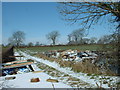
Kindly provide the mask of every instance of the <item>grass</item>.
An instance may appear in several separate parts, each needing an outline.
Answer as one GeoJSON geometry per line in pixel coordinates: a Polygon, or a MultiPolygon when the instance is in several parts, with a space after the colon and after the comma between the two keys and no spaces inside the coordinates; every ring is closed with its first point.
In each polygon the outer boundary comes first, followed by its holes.
{"type": "Polygon", "coordinates": [[[104,47],[106,47],[110,49],[112,49],[112,45],[100,45],[94,44],[96,45],[79,45],[65,46],[55,46],[41,47],[30,47],[20,48],[18,49],[25,50],[30,50],[34,52],[37,52],[35,51],[39,52],[43,52],[53,50],[69,50],[67,49],[79,50],[83,51],[88,50],[95,50],[96,51],[101,50],[105,50],[104,47]]]}
{"type": "Polygon", "coordinates": [[[120,85],[120,82],[118,82],[116,83],[120,85]]]}
{"type": "Polygon", "coordinates": [[[93,75],[90,79],[95,79],[93,75]]]}
{"type": "MultiPolygon", "coordinates": [[[[92,76],[90,75],[94,74],[94,76],[101,75],[102,74],[99,67],[96,66],[88,61],[82,62],[78,62],[74,63],[70,61],[64,61],[58,58],[57,59],[55,58],[50,57],[50,58],[46,56],[43,54],[37,54],[36,56],[39,58],[44,58],[42,59],[48,60],[52,62],[54,61],[58,63],[60,66],[61,67],[68,67],[72,68],[73,71],[79,73],[79,72],[88,73],[87,76],[92,76]]],[[[111,73],[107,73],[107,75],[113,75],[111,73]]]]}
{"type": "Polygon", "coordinates": [[[93,74],[87,74],[87,76],[91,76],[93,74]]]}

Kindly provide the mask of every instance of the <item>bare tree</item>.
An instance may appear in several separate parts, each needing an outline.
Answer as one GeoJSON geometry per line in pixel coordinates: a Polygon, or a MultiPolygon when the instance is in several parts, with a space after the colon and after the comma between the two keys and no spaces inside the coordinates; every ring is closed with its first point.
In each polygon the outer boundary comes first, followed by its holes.
{"type": "Polygon", "coordinates": [[[88,38],[83,38],[82,40],[83,44],[90,44],[90,39],[88,38]]]}
{"type": "Polygon", "coordinates": [[[93,44],[97,42],[97,38],[95,37],[91,37],[90,39],[90,43],[93,44]]]}
{"type": "Polygon", "coordinates": [[[111,39],[110,41],[110,35],[105,35],[103,36],[99,39],[97,43],[100,44],[106,44],[110,43],[111,39]]]}
{"type": "Polygon", "coordinates": [[[82,39],[84,35],[85,34],[84,29],[78,29],[76,30],[75,30],[71,33],[73,40],[77,43],[81,41],[82,41],[82,39]]]}
{"type": "Polygon", "coordinates": [[[110,43],[119,43],[120,34],[119,36],[118,32],[115,32],[109,36],[110,38],[110,43]]]}
{"type": "Polygon", "coordinates": [[[11,38],[8,38],[8,47],[10,45],[14,45],[15,44],[15,40],[14,42],[13,37],[9,37],[11,38]]]}
{"type": "Polygon", "coordinates": [[[72,34],[67,35],[68,37],[69,44],[72,40],[72,34]]]}
{"type": "Polygon", "coordinates": [[[34,45],[31,41],[30,43],[29,41],[28,46],[34,46],[34,45]]]}
{"type": "Polygon", "coordinates": [[[120,28],[120,2],[113,2],[113,0],[110,1],[112,2],[60,2],[58,8],[60,13],[64,16],[64,20],[69,21],[73,23],[80,22],[78,23],[82,24],[82,26],[89,28],[92,26],[90,25],[97,23],[102,17],[104,20],[105,16],[109,17],[107,16],[111,17],[109,21],[118,22],[118,28],[120,28]]]}
{"type": "Polygon", "coordinates": [[[13,36],[8,39],[10,44],[17,46],[21,46],[19,45],[23,44],[23,42],[25,39],[25,33],[22,31],[17,31],[15,32],[11,35],[13,36]]]}
{"type": "Polygon", "coordinates": [[[118,33],[112,33],[114,34],[106,35],[102,36],[98,41],[97,43],[102,44],[111,44],[109,43],[114,44],[116,45],[119,41],[119,37],[118,33]]]}
{"type": "Polygon", "coordinates": [[[39,46],[41,44],[38,42],[36,42],[35,46],[39,46]]]}
{"type": "Polygon", "coordinates": [[[51,40],[53,45],[57,44],[56,43],[56,41],[59,35],[60,35],[58,31],[53,31],[51,32],[46,35],[47,39],[51,40]]]}

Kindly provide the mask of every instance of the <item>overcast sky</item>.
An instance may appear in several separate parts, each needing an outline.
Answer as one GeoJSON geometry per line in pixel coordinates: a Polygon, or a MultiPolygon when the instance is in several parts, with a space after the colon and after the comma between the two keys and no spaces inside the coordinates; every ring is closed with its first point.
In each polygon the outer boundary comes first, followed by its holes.
{"type": "MultiPolygon", "coordinates": [[[[54,30],[58,30],[60,33],[61,34],[59,39],[58,39],[57,43],[66,43],[68,42],[67,37],[67,35],[71,33],[72,31],[81,27],[81,25],[77,24],[71,25],[67,25],[69,24],[60,18],[62,17],[58,12],[58,11],[56,7],[59,4],[55,2],[8,2],[3,2],[2,5],[2,40],[3,44],[7,44],[8,42],[8,38],[12,36],[12,33],[19,30],[24,32],[26,34],[25,38],[26,37],[25,43],[32,42],[34,43],[38,41],[39,42],[44,44],[51,43],[51,42],[46,39],[46,34],[54,30]]],[[[109,27],[108,23],[106,23],[103,19],[102,24],[102,25],[97,24],[89,30],[88,38],[95,37],[99,38],[100,37],[103,35],[109,34],[112,33],[113,30],[110,28],[109,27]]]]}

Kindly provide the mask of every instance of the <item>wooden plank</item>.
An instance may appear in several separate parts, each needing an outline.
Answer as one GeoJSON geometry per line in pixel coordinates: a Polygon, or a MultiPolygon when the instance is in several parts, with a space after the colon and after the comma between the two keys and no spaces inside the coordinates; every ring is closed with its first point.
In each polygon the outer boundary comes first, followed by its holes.
{"type": "Polygon", "coordinates": [[[44,71],[35,71],[32,73],[39,73],[44,71]]]}
{"type": "Polygon", "coordinates": [[[30,65],[34,63],[32,62],[25,62],[27,63],[22,63],[10,65],[4,66],[3,69],[10,68],[18,67],[23,66],[30,65]]]}

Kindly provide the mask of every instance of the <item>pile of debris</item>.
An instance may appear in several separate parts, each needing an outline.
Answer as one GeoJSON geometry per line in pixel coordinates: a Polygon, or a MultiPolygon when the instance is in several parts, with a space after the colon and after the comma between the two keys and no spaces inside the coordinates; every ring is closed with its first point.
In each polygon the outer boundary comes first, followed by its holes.
{"type": "MultiPolygon", "coordinates": [[[[48,56],[46,57],[60,58],[61,58],[66,61],[81,61],[86,59],[93,60],[97,58],[99,56],[97,54],[89,50],[84,51],[76,50],[72,50],[70,49],[68,50],[61,51],[57,50],[59,51],[56,50],[52,51],[44,52],[44,55],[48,56]]],[[[94,61],[91,62],[94,63],[94,61]]]]}
{"type": "Polygon", "coordinates": [[[10,75],[19,74],[26,73],[31,71],[35,71],[34,70],[31,65],[34,64],[34,61],[30,59],[26,60],[20,60],[11,62],[3,63],[2,66],[2,76],[10,75]]]}

